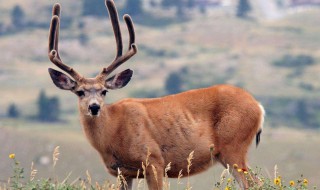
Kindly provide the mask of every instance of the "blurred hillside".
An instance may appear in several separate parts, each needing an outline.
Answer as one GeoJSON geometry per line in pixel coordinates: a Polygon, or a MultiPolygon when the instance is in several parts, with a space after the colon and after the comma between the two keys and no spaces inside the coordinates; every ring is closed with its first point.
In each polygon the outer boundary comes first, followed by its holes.
{"type": "MultiPolygon", "coordinates": [[[[319,35],[318,19],[320,15],[319,8],[310,6],[303,8],[295,6],[288,1],[280,6],[274,2],[268,6],[260,2],[251,2],[251,9],[247,18],[243,19],[236,17],[237,1],[221,1],[217,4],[209,4],[204,11],[197,6],[190,8],[185,7],[183,17],[175,14],[176,10],[174,6],[163,8],[160,1],[142,1],[143,13],[133,16],[136,26],[137,44],[140,52],[121,68],[133,68],[135,72],[134,77],[130,85],[122,90],[111,92],[107,97],[107,102],[112,102],[124,97],[153,97],[167,94],[169,76],[176,75],[181,79],[178,90],[185,90],[222,83],[232,84],[245,88],[256,96],[265,106],[269,117],[267,121],[273,126],[286,125],[286,126],[319,128],[320,124],[319,81],[319,45],[320,39],[319,35]],[[282,16],[271,20],[262,13],[275,8],[282,11],[282,16]]],[[[76,116],[76,99],[73,94],[59,91],[52,83],[47,72],[47,67],[54,67],[47,57],[47,41],[52,2],[44,2],[39,0],[21,1],[14,1],[2,2],[0,6],[0,25],[3,31],[0,37],[1,61],[0,77],[2,92],[0,103],[1,109],[0,114],[4,116],[10,104],[14,103],[21,111],[23,117],[28,117],[37,112],[36,99],[41,89],[47,91],[49,95],[56,95],[61,101],[63,117],[76,116]],[[13,11],[19,7],[18,14],[18,19],[13,20],[13,11]]],[[[72,2],[61,0],[62,10],[60,52],[64,62],[74,67],[86,76],[93,76],[114,58],[115,44],[111,27],[107,16],[99,16],[83,15],[83,1],[72,2]]],[[[119,5],[120,13],[125,12],[125,1],[116,1],[119,5]]],[[[122,27],[125,43],[128,36],[123,22],[122,27]]],[[[104,6],[102,0],[100,6],[104,6]]],[[[106,10],[103,14],[107,15],[106,10]]]]}

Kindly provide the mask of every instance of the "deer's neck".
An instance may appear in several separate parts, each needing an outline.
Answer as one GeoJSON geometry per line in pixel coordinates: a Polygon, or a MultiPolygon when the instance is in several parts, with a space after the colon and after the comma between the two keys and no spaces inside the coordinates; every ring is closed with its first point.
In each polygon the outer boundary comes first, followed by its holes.
{"type": "Polygon", "coordinates": [[[109,143],[111,141],[110,137],[112,137],[113,133],[111,128],[110,117],[108,113],[108,109],[106,105],[101,109],[99,117],[91,116],[90,116],[80,110],[80,116],[81,122],[83,126],[83,129],[88,139],[92,146],[100,152],[101,151],[106,148],[106,147],[109,143]]]}

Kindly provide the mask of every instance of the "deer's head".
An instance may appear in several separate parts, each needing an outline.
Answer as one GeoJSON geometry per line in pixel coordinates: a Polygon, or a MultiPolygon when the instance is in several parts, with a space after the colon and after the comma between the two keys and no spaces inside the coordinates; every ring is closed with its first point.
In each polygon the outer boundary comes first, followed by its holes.
{"type": "Polygon", "coordinates": [[[53,82],[58,88],[65,90],[69,90],[77,95],[79,99],[80,111],[92,116],[99,116],[100,110],[104,103],[104,97],[109,89],[118,89],[126,86],[132,77],[133,71],[129,69],[125,70],[110,77],[109,75],[118,67],[134,55],[137,51],[135,44],[135,36],[133,24],[130,15],[124,15],[124,20],[126,23],[129,33],[129,47],[127,52],[122,56],[123,47],[119,23],[118,14],[113,0],[106,0],[106,6],[108,10],[113,28],[117,46],[117,53],[113,62],[107,67],[102,69],[102,71],[94,78],[86,78],[81,75],[72,68],[63,63],[59,55],[58,48],[60,21],[60,12],[61,8],[59,4],[55,4],[53,7],[53,13],[49,33],[49,43],[48,56],[52,63],[70,75],[70,76],[56,70],[49,68],[49,72],[53,82]]]}

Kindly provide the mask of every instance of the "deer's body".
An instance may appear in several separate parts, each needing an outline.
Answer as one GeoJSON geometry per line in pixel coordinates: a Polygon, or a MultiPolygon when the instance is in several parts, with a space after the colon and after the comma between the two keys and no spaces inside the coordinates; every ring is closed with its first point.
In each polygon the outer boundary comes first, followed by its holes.
{"type": "MultiPolygon", "coordinates": [[[[137,51],[133,24],[129,15],[123,16],[129,32],[129,47],[126,53],[122,55],[123,47],[117,11],[113,1],[106,0],[106,5],[108,9],[116,40],[117,48],[117,53],[114,61],[94,78],[85,78],[70,67],[64,64],[60,58],[58,49],[60,18],[60,4],[55,4],[53,8],[53,14],[50,27],[48,55],[51,62],[69,74],[72,78],[63,73],[50,68],[49,72],[53,82],[58,88],[71,91],[79,97],[80,118],[86,135],[93,147],[98,151],[111,174],[117,175],[119,169],[127,180],[128,189],[131,189],[132,179],[136,177],[138,169],[142,178],[142,162],[146,162],[148,150],[151,154],[149,158],[149,167],[146,167],[146,178],[150,190],[162,189],[162,180],[166,165],[171,162],[171,168],[167,173],[169,177],[177,177],[181,169],[183,175],[187,176],[187,159],[190,153],[194,150],[194,157],[191,168],[190,174],[198,173],[208,168],[212,162],[211,158],[225,166],[236,164],[242,169],[247,170],[246,156],[250,145],[255,136],[258,145],[264,114],[263,107],[247,92],[239,88],[227,85],[219,85],[207,88],[193,90],[160,98],[148,99],[126,99],[111,105],[105,105],[104,99],[108,91],[125,87],[130,80],[133,73],[129,68],[111,77],[108,77],[115,69],[134,55],[137,51]],[[213,145],[214,151],[208,149],[213,145]]],[[[233,172],[234,176],[242,188],[248,188],[249,184],[243,173],[233,172]]],[[[127,189],[123,184],[122,189],[127,189]]]]}
{"type": "Polygon", "coordinates": [[[103,105],[100,117],[87,116],[86,113],[80,113],[84,130],[90,142],[100,154],[106,166],[112,175],[117,175],[118,167],[126,177],[136,178],[138,168],[142,172],[141,163],[146,161],[147,148],[151,153],[150,163],[160,169],[162,173],[166,165],[171,161],[171,169],[168,173],[168,177],[177,177],[181,168],[185,177],[187,170],[187,163],[186,159],[191,151],[195,151],[191,174],[197,173],[207,169],[211,164],[210,145],[214,144],[214,159],[225,165],[237,164],[242,168],[246,168],[245,161],[248,149],[253,139],[260,129],[263,118],[263,111],[256,100],[242,89],[227,85],[219,85],[211,87],[189,91],[160,98],[148,99],[126,99],[111,105],[103,105]]]}

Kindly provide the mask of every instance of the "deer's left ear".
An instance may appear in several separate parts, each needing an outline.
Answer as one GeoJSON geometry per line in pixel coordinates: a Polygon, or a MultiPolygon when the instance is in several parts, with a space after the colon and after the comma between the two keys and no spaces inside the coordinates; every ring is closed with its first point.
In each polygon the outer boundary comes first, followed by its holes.
{"type": "Polygon", "coordinates": [[[131,79],[133,72],[132,70],[128,69],[117,74],[106,80],[105,85],[106,88],[109,89],[119,89],[127,85],[128,83],[131,79]]]}

